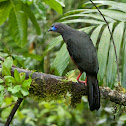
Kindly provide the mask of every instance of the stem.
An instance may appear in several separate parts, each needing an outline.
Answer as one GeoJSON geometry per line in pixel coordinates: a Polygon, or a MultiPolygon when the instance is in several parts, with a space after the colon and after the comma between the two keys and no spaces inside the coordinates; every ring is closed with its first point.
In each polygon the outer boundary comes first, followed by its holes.
{"type": "Polygon", "coordinates": [[[4,126],[9,126],[16,112],[20,105],[23,100],[22,98],[18,98],[18,99],[10,114],[4,126]]]}

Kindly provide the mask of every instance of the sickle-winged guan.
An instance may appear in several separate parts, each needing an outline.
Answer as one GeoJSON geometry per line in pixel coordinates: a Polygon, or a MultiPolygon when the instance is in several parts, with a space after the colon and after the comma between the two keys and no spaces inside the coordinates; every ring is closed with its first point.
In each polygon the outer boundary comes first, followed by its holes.
{"type": "Polygon", "coordinates": [[[71,58],[76,65],[80,71],[80,73],[78,77],[77,78],[78,82],[82,82],[78,80],[80,79],[79,78],[83,72],[86,72],[86,76],[87,76],[85,83],[86,86],[87,84],[87,90],[88,98],[90,109],[91,111],[96,110],[98,110],[100,107],[100,93],[98,84],[97,75],[99,67],[98,66],[98,62],[96,50],[89,36],[84,32],[76,30],[72,28],[67,25],[60,23],[54,23],[48,31],[52,31],[60,33],[62,35],[63,39],[67,46],[68,51],[71,57],[71,58]]]}

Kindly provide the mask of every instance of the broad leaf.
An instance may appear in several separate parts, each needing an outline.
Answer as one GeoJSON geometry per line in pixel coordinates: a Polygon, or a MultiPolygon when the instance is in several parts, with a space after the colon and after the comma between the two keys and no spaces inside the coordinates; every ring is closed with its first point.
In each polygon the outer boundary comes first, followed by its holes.
{"type": "Polygon", "coordinates": [[[0,85],[0,92],[4,90],[4,86],[2,85],[0,85]]]}
{"type": "Polygon", "coordinates": [[[71,20],[67,20],[62,22],[63,23],[74,23],[81,22],[85,23],[98,24],[105,24],[105,22],[95,20],[91,19],[75,19],[71,20]]]}
{"type": "Polygon", "coordinates": [[[61,36],[57,36],[59,37],[54,38],[48,45],[45,50],[42,56],[42,60],[46,54],[53,48],[60,42],[62,41],[62,37],[61,36]]]}
{"type": "Polygon", "coordinates": [[[10,31],[15,41],[20,47],[24,47],[25,43],[26,45],[27,39],[27,17],[26,12],[25,14],[23,10],[22,12],[21,6],[22,8],[22,4],[16,5],[12,4],[14,5],[10,13],[9,18],[9,23],[10,31]]]}
{"type": "Polygon", "coordinates": [[[41,1],[38,1],[34,2],[34,5],[39,13],[42,19],[46,20],[46,8],[41,1]]]}
{"type": "Polygon", "coordinates": [[[66,44],[63,44],[63,45],[55,59],[53,63],[52,62],[51,71],[54,71],[55,73],[55,75],[57,75],[61,76],[63,72],[67,66],[70,60],[70,57],[66,48],[66,44]]]}
{"type": "MultiPolygon", "coordinates": [[[[122,83],[121,83],[124,88],[126,88],[126,37],[124,39],[123,52],[123,56],[122,54],[123,59],[122,64],[122,81],[121,79],[122,83]]],[[[126,36],[126,31],[125,30],[124,36],[126,36]]]]}
{"type": "MultiPolygon", "coordinates": [[[[107,68],[107,83],[108,85],[106,86],[112,87],[114,85],[115,77],[116,79],[117,68],[115,54],[113,44],[111,41],[111,46],[109,52],[109,56],[107,68]]],[[[123,36],[124,27],[124,23],[122,22],[123,23],[119,23],[115,28],[113,34],[115,44],[116,48],[117,56],[118,56],[118,60],[119,62],[119,57],[121,44],[123,36]]]]}
{"type": "Polygon", "coordinates": [[[3,83],[4,82],[1,78],[0,81],[0,83],[3,83]]]}
{"type": "Polygon", "coordinates": [[[98,37],[99,36],[102,26],[103,28],[103,25],[100,25],[92,32],[91,37],[91,38],[93,42],[93,43],[95,47],[98,39],[98,37]]]}
{"type": "MultiPolygon", "coordinates": [[[[95,3],[100,3],[102,5],[107,5],[112,7],[112,9],[122,10],[122,11],[126,12],[126,4],[124,3],[120,3],[112,1],[92,1],[95,3]]],[[[92,2],[89,2],[85,4],[91,3],[92,2]]]]}
{"type": "Polygon", "coordinates": [[[30,19],[33,25],[36,29],[37,34],[40,35],[41,33],[41,31],[38,23],[37,22],[37,21],[32,11],[31,12],[31,8],[27,5],[23,4],[23,9],[24,11],[30,19]]]}
{"type": "MultiPolygon", "coordinates": [[[[98,48],[98,53],[99,67],[99,72],[98,76],[101,83],[103,80],[103,78],[105,74],[107,61],[107,57],[109,49],[110,39],[110,34],[108,30],[108,27],[106,26],[101,36],[100,42],[98,48]]],[[[110,25],[109,24],[111,30],[112,30],[113,24],[112,22],[110,25]]]]}
{"type": "MultiPolygon", "coordinates": [[[[97,20],[99,20],[104,21],[103,17],[100,16],[102,15],[90,14],[86,14],[78,13],[80,14],[76,14],[65,16],[64,16],[58,21],[63,21],[67,19],[68,18],[72,18],[73,16],[73,18],[77,17],[80,18],[86,17],[90,18],[88,17],[95,18],[97,20]]],[[[114,22],[116,21],[111,18],[105,16],[106,20],[109,22],[114,22]]]]}
{"type": "Polygon", "coordinates": [[[29,95],[29,93],[27,89],[22,87],[21,90],[21,94],[22,92],[23,96],[25,96],[29,95]]]}
{"type": "Polygon", "coordinates": [[[6,0],[1,0],[0,3],[0,26],[3,22],[4,24],[4,21],[8,18],[10,11],[12,7],[12,5],[10,1],[11,0],[5,1],[6,0]],[[6,2],[3,2],[4,1],[6,2]]]}
{"type": "Polygon", "coordinates": [[[60,2],[56,2],[59,0],[42,0],[52,8],[58,12],[60,14],[62,14],[63,10],[62,11],[62,6],[60,2]]]}
{"type": "Polygon", "coordinates": [[[18,72],[16,68],[14,71],[14,77],[17,83],[20,83],[21,81],[19,72],[18,72]]]}

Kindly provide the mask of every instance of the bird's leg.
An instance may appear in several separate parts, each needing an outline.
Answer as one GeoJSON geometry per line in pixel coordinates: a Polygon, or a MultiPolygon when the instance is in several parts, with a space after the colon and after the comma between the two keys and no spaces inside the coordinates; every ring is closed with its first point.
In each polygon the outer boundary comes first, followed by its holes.
{"type": "Polygon", "coordinates": [[[82,74],[82,73],[81,71],[78,77],[77,76],[77,81],[80,83],[85,83],[85,86],[87,86],[87,79],[86,77],[85,81],[83,81],[79,80],[79,79],[82,74]]]}

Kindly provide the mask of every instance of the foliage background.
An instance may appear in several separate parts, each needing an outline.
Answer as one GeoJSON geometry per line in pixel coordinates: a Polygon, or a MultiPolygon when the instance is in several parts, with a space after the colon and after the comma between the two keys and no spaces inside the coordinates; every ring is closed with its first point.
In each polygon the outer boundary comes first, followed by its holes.
{"type": "MultiPolygon", "coordinates": [[[[67,23],[72,27],[76,29],[82,30],[88,33],[91,37],[98,51],[99,65],[100,68],[98,77],[100,86],[101,85],[107,86],[114,89],[118,82],[117,79],[117,71],[116,67],[115,56],[112,43],[110,41],[110,35],[107,28],[105,23],[102,18],[97,11],[93,6],[88,0],[50,0],[0,0],[0,56],[5,58],[9,56],[13,57],[13,64],[19,67],[23,67],[25,69],[35,70],[41,72],[43,72],[60,76],[67,76],[71,80],[76,81],[75,79],[79,72],[70,60],[65,46],[63,42],[61,37],[54,33],[48,33],[47,30],[54,22],[58,21],[62,22],[67,23]]],[[[36,101],[28,97],[24,100],[16,114],[12,122],[11,126],[57,126],[88,126],[101,125],[105,126],[112,125],[126,125],[126,120],[125,107],[117,105],[106,100],[101,100],[101,107],[99,111],[90,112],[88,108],[88,103],[86,97],[83,97],[81,103],[75,108],[70,107],[70,95],[69,93],[60,100],[54,101],[36,101]]],[[[103,0],[105,1],[96,1],[97,6],[99,7],[109,23],[110,27],[112,31],[116,46],[119,59],[119,68],[121,79],[121,83],[124,89],[125,88],[126,78],[125,80],[126,74],[125,70],[126,68],[126,58],[125,45],[126,37],[125,27],[126,13],[126,7],[125,0],[120,0],[109,1],[103,0]]],[[[0,111],[0,125],[3,126],[13,106],[13,104],[18,98],[5,90],[3,91],[1,90],[0,101],[1,106],[0,111]]],[[[86,75],[82,75],[82,79],[84,79],[86,75]]]]}

